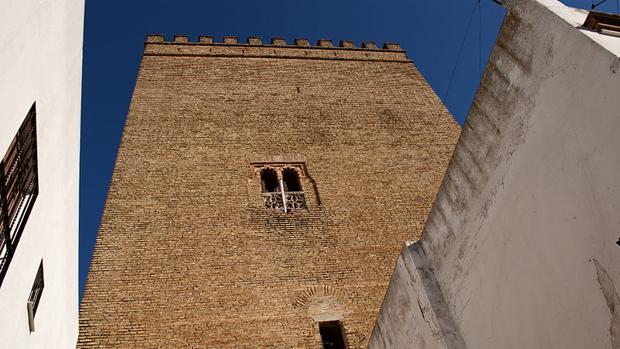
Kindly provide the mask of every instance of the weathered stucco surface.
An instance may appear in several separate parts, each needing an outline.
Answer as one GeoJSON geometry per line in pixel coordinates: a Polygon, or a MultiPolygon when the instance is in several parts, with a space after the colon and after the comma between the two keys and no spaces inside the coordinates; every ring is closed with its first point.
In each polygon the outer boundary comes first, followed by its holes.
{"type": "Polygon", "coordinates": [[[368,347],[375,348],[430,348],[457,349],[465,347],[463,339],[454,322],[433,273],[425,252],[419,242],[407,242],[399,257],[375,327],[368,347]],[[400,325],[394,327],[395,322],[400,325]]]}
{"type": "MultiPolygon", "coordinates": [[[[571,13],[558,1],[507,1],[509,10],[488,66],[423,233],[420,243],[426,251],[447,306],[468,348],[618,348],[619,321],[617,307],[620,278],[620,247],[616,245],[620,231],[620,163],[617,152],[620,147],[620,116],[618,58],[612,48],[592,39],[593,33],[585,34],[567,19],[552,12],[571,13]]],[[[389,324],[376,324],[381,327],[406,325],[406,317],[415,317],[418,307],[411,307],[408,314],[404,311],[389,324]]],[[[394,290],[389,290],[380,319],[386,311],[394,290]]],[[[419,348],[442,348],[438,343],[427,344],[419,348]]],[[[620,38],[606,37],[602,40],[616,40],[620,38]]]]}

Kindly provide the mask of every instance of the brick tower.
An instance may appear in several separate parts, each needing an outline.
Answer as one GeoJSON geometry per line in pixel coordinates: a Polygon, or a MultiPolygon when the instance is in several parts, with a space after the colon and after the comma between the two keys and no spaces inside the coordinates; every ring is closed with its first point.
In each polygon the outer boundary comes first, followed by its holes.
{"type": "Polygon", "coordinates": [[[236,37],[225,37],[221,44],[206,36],[193,43],[185,36],[177,36],[169,43],[163,37],[149,35],[120,146],[81,307],[79,348],[322,348],[365,348],[403,241],[419,236],[461,129],[397,43],[379,47],[367,42],[359,48],[344,40],[335,48],[329,40],[320,40],[315,47],[300,38],[290,45],[280,38],[264,45],[259,38],[249,38],[247,44],[239,44],[236,37]]]}

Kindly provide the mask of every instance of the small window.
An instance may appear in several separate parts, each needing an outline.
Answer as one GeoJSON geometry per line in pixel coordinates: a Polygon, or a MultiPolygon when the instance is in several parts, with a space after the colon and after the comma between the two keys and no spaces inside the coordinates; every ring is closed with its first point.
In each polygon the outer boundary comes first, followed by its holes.
{"type": "Polygon", "coordinates": [[[319,329],[324,349],[346,349],[344,333],[343,332],[343,327],[339,321],[332,321],[326,322],[319,323],[319,329]]]}
{"type": "Polygon", "coordinates": [[[0,285],[1,285],[28,218],[31,212],[38,193],[37,139],[36,128],[36,106],[34,103],[18,131],[5,155],[0,162],[0,285]]]}
{"type": "Polygon", "coordinates": [[[34,319],[40,300],[44,286],[43,261],[41,261],[27,302],[27,306],[28,316],[29,322],[30,332],[34,332],[34,319]]]}
{"type": "Polygon", "coordinates": [[[261,184],[261,188],[264,204],[266,208],[287,213],[307,208],[306,203],[305,195],[302,189],[299,172],[290,164],[269,164],[259,169],[261,184]]]}
{"type": "Polygon", "coordinates": [[[597,32],[603,34],[620,37],[620,16],[615,14],[605,13],[594,11],[590,11],[584,23],[584,27],[597,32]]]}

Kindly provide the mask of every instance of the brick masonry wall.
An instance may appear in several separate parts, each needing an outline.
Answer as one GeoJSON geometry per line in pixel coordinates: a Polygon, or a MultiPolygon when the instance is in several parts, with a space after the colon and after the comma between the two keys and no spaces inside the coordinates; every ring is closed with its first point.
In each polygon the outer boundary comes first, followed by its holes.
{"type": "Polygon", "coordinates": [[[232,38],[220,45],[203,36],[200,43],[189,43],[186,37],[176,37],[173,43],[155,35],[148,38],[116,162],[81,308],[79,348],[321,348],[318,321],[338,319],[343,323],[349,348],[365,348],[403,241],[419,236],[461,129],[398,45],[386,45],[383,50],[366,43],[364,48],[306,46],[302,40],[294,46],[260,44],[242,45],[232,38]],[[302,184],[308,200],[308,210],[286,214],[263,208],[260,183],[253,163],[301,163],[306,166],[302,184]]]}

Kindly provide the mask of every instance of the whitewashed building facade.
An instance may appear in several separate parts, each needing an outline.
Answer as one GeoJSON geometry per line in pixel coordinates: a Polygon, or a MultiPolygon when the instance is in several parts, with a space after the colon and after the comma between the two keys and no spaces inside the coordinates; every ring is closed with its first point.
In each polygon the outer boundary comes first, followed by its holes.
{"type": "Polygon", "coordinates": [[[74,348],[78,332],[78,203],[82,56],[84,0],[2,0],[0,4],[0,149],[2,160],[0,171],[0,310],[0,348],[74,348]]]}
{"type": "Polygon", "coordinates": [[[370,342],[370,348],[442,348],[463,349],[556,348],[571,349],[594,348],[620,349],[620,117],[620,16],[569,8],[557,0],[516,0],[503,2],[508,11],[491,57],[421,239],[407,244],[402,250],[370,342]]]}

